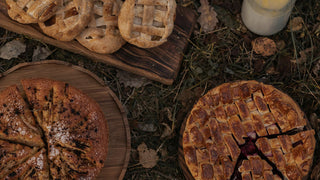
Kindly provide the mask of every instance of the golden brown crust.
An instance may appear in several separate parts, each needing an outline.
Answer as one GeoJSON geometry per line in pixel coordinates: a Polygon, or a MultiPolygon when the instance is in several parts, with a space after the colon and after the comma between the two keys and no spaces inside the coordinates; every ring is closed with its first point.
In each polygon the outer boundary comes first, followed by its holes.
{"type": "Polygon", "coordinates": [[[25,24],[42,22],[48,19],[52,16],[53,16],[58,7],[58,3],[59,5],[61,0],[6,0],[6,2],[8,6],[8,15],[13,19],[21,23],[25,24]]]}
{"type": "Polygon", "coordinates": [[[9,87],[0,93],[0,138],[6,140],[13,141],[19,143],[26,144],[32,146],[45,146],[41,138],[40,130],[36,128],[36,124],[31,112],[30,112],[29,108],[21,95],[16,85],[14,85],[9,87]]]}
{"type": "Polygon", "coordinates": [[[259,178],[266,179],[270,179],[273,175],[275,179],[281,178],[273,173],[270,163],[271,161],[284,177],[301,179],[307,175],[312,162],[315,145],[314,130],[304,131],[307,121],[304,114],[299,107],[289,96],[269,85],[265,85],[255,81],[239,81],[232,83],[225,83],[211,90],[196,103],[188,116],[185,129],[183,135],[183,146],[186,163],[195,179],[203,179],[203,177],[211,176],[211,165],[216,178],[220,176],[222,170],[224,178],[228,179],[232,176],[224,166],[220,166],[222,159],[228,159],[230,162],[228,167],[234,172],[238,158],[245,156],[249,159],[239,170],[243,179],[254,179],[259,178]],[[208,151],[210,156],[209,160],[202,158],[200,160],[198,155],[200,151],[208,151]],[[263,158],[267,157],[268,161],[260,158],[257,154],[258,151],[264,154],[263,158]],[[207,136],[206,129],[210,129],[210,136],[207,136]],[[293,135],[287,132],[298,131],[293,135]],[[209,173],[204,172],[204,169],[208,169],[209,173]],[[248,162],[252,163],[250,170],[248,162]],[[299,172],[295,174],[295,169],[299,172]]]}
{"type": "Polygon", "coordinates": [[[47,161],[46,150],[43,148],[23,163],[14,168],[4,179],[9,180],[18,179],[24,179],[28,180],[35,179],[41,180],[45,179],[49,179],[49,169],[47,161]]]}
{"type": "Polygon", "coordinates": [[[94,14],[91,18],[91,20],[86,28],[80,35],[76,38],[79,42],[81,44],[90,50],[96,52],[105,54],[109,54],[115,52],[121,48],[125,43],[124,39],[122,38],[118,29],[118,16],[122,2],[121,0],[94,0],[94,6],[93,10],[94,14]]]}
{"type": "Polygon", "coordinates": [[[130,43],[142,48],[149,48],[158,46],[167,41],[168,36],[171,34],[174,26],[174,22],[176,10],[176,4],[175,0],[158,0],[154,1],[150,0],[126,0],[123,5],[120,11],[119,18],[119,29],[121,34],[124,39],[130,43]]]}
{"type": "Polygon", "coordinates": [[[40,22],[39,25],[43,32],[48,35],[58,40],[63,41],[70,41],[74,39],[78,35],[79,35],[88,24],[90,20],[92,14],[93,4],[93,0],[62,0],[56,13],[56,14],[46,21],[44,22],[40,22]]]}
{"type": "Polygon", "coordinates": [[[97,176],[104,163],[107,154],[108,138],[108,131],[104,115],[97,103],[81,91],[65,83],[46,79],[30,79],[21,81],[29,101],[40,113],[47,114],[46,118],[42,118],[41,126],[47,139],[48,147],[48,155],[51,171],[55,177],[66,178],[86,177],[88,178],[97,176]],[[75,167],[76,160],[83,165],[75,167]],[[59,172],[56,169],[64,170],[65,173],[59,172]],[[66,173],[71,171],[74,173],[66,173]]]}
{"type": "Polygon", "coordinates": [[[27,159],[35,154],[38,150],[38,148],[30,148],[30,147],[19,144],[11,143],[7,141],[0,140],[0,179],[4,178],[6,176],[12,172],[12,168],[22,163],[27,159]]]}

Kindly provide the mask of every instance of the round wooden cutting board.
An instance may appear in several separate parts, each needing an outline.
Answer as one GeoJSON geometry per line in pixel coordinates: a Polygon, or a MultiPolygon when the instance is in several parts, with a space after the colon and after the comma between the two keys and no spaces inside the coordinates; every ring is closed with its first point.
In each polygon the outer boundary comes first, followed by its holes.
{"type": "Polygon", "coordinates": [[[109,140],[107,160],[105,161],[105,165],[101,171],[97,179],[123,179],[128,165],[131,145],[130,142],[130,133],[126,114],[120,102],[116,96],[108,87],[104,85],[104,82],[91,72],[83,68],[65,62],[53,60],[49,60],[33,63],[26,63],[20,64],[10,69],[0,76],[0,91],[16,83],[22,91],[22,88],[20,82],[21,79],[30,78],[48,78],[65,82],[81,90],[99,103],[106,117],[109,129],[109,140]]]}

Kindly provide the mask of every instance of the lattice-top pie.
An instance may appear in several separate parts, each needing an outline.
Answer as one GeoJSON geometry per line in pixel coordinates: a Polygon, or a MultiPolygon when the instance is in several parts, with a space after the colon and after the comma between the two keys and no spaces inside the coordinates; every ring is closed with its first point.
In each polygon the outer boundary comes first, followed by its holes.
{"type": "Polygon", "coordinates": [[[96,52],[105,54],[109,54],[114,52],[121,48],[125,43],[119,32],[118,27],[118,16],[122,2],[121,0],[94,0],[94,15],[91,20],[88,26],[77,38],[77,39],[82,45],[86,47],[90,50],[96,52]]]}
{"type": "Polygon", "coordinates": [[[21,23],[27,24],[30,23],[35,23],[42,22],[48,19],[54,14],[58,7],[58,4],[60,4],[61,0],[6,0],[6,2],[8,6],[8,15],[13,19],[21,23]]]}
{"type": "Polygon", "coordinates": [[[16,85],[8,88],[0,93],[0,179],[91,179],[97,176],[103,166],[107,155],[108,137],[108,131],[104,115],[97,103],[81,91],[63,82],[46,79],[29,79],[21,81],[27,101],[22,97],[16,85]]]}
{"type": "Polygon", "coordinates": [[[84,28],[88,25],[92,14],[93,4],[93,0],[61,0],[58,11],[51,18],[46,21],[38,23],[40,27],[44,33],[58,40],[63,41],[69,41],[73,40],[76,36],[80,34],[84,28]]]}
{"type": "Polygon", "coordinates": [[[315,145],[314,131],[306,128],[307,121],[304,114],[293,100],[287,95],[269,85],[265,85],[254,81],[241,81],[233,83],[226,83],[211,90],[196,103],[187,119],[185,129],[183,135],[183,146],[185,161],[190,171],[195,179],[301,179],[307,176],[309,169],[312,164],[315,145]]]}
{"type": "Polygon", "coordinates": [[[158,46],[167,41],[168,36],[171,34],[174,27],[174,22],[176,10],[176,4],[175,0],[126,0],[122,6],[120,11],[118,23],[120,32],[123,38],[130,43],[143,48],[149,48],[153,47],[158,46]]]}

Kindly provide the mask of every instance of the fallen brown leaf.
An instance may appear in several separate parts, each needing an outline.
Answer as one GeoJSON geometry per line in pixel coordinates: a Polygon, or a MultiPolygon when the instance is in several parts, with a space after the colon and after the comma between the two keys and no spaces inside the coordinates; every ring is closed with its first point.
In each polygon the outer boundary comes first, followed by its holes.
{"type": "Polygon", "coordinates": [[[26,51],[26,44],[20,40],[18,39],[16,39],[6,43],[3,47],[0,48],[0,58],[4,59],[9,60],[13,58],[17,58],[18,56],[26,51]]]}
{"type": "Polygon", "coordinates": [[[164,126],[164,129],[160,138],[161,139],[171,136],[173,132],[173,130],[168,124],[164,123],[161,124],[164,126]]]}
{"type": "Polygon", "coordinates": [[[252,47],[255,53],[264,56],[269,56],[274,55],[277,51],[276,43],[271,39],[264,37],[260,37],[255,39],[252,41],[252,47]]]}
{"type": "Polygon", "coordinates": [[[301,64],[306,62],[307,60],[307,54],[311,52],[312,52],[313,48],[308,48],[304,50],[299,52],[300,56],[298,59],[295,59],[291,60],[291,63],[297,64],[301,64]]]}
{"type": "Polygon", "coordinates": [[[218,24],[217,14],[212,6],[210,6],[207,0],[200,0],[201,5],[198,10],[199,13],[201,13],[200,17],[198,19],[199,24],[200,24],[203,31],[205,32],[209,32],[215,29],[217,22],[218,24]]]}
{"type": "Polygon", "coordinates": [[[157,163],[159,159],[159,158],[156,151],[152,149],[148,149],[147,145],[144,142],[138,146],[137,149],[139,153],[139,163],[145,168],[153,168],[157,163]]]}
{"type": "Polygon", "coordinates": [[[303,27],[304,21],[302,17],[293,17],[295,18],[291,19],[288,25],[288,29],[294,31],[294,32],[297,31],[301,30],[303,27]]]}

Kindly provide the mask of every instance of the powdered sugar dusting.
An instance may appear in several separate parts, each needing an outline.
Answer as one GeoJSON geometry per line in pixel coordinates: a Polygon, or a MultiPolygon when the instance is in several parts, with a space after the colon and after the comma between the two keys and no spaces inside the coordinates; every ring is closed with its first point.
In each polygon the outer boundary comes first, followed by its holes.
{"type": "Polygon", "coordinates": [[[64,123],[58,122],[60,123],[56,123],[55,126],[51,127],[52,126],[47,126],[48,129],[50,133],[53,137],[54,142],[55,141],[59,141],[63,143],[67,143],[70,139],[70,134],[68,130],[68,129],[64,123]]]}
{"type": "Polygon", "coordinates": [[[24,155],[25,154],[25,150],[23,149],[21,150],[17,153],[18,158],[19,157],[20,157],[24,155]]]}
{"type": "Polygon", "coordinates": [[[44,158],[42,152],[37,159],[36,163],[38,168],[42,170],[44,165],[44,158]]]}
{"type": "Polygon", "coordinates": [[[59,152],[60,153],[58,149],[56,149],[53,145],[50,149],[49,153],[48,157],[49,155],[50,160],[54,159],[54,156],[55,158],[58,154],[59,156],[59,152]]]}

